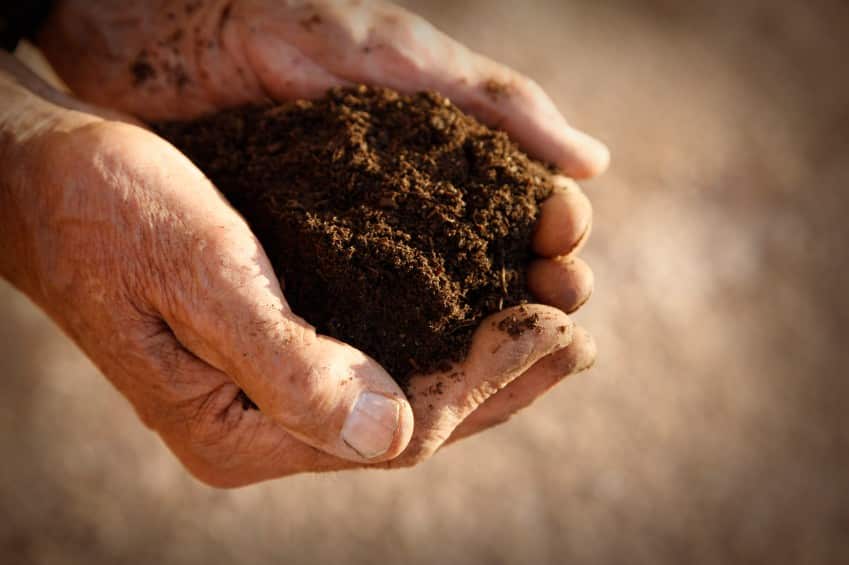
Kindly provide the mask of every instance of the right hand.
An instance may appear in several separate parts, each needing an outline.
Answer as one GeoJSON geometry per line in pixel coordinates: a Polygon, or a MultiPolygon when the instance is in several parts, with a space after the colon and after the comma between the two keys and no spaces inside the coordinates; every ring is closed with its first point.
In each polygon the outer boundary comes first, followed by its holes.
{"type": "MultiPolygon", "coordinates": [[[[0,116],[3,192],[0,196],[0,268],[5,276],[49,314],[132,403],[143,422],[155,430],[194,475],[213,486],[236,486],[301,472],[334,470],[378,464],[396,466],[419,462],[444,444],[499,422],[567,374],[592,362],[594,346],[584,333],[575,330],[562,310],[541,306],[527,307],[540,316],[539,328],[513,339],[492,324],[507,312],[496,314],[476,332],[469,357],[451,373],[413,379],[411,405],[392,378],[371,358],[340,342],[321,335],[289,309],[271,266],[253,233],[198,169],[173,147],[141,127],[97,117],[75,101],[55,93],[49,101],[32,93],[48,88],[3,58],[0,91],[6,109],[0,116]],[[260,407],[259,411],[244,408],[242,390],[260,407]],[[426,389],[442,381],[442,394],[434,395],[426,389]]],[[[551,243],[557,239],[558,218],[544,219],[537,235],[551,243]]],[[[563,240],[553,248],[570,249],[576,242],[563,240]]],[[[562,288],[561,298],[575,295],[574,289],[562,288]]]]}
{"type": "Polygon", "coordinates": [[[178,3],[168,0],[138,0],[131,2],[66,0],[58,2],[38,42],[59,74],[79,96],[94,103],[128,112],[149,121],[188,119],[226,107],[322,96],[330,87],[367,83],[410,93],[431,88],[449,97],[461,108],[489,124],[507,131],[532,155],[555,164],[575,179],[598,175],[608,166],[609,152],[601,142],[570,126],[541,87],[530,78],[468,49],[420,17],[389,2],[366,0],[314,0],[309,2],[269,0],[217,0],[178,3]]]}

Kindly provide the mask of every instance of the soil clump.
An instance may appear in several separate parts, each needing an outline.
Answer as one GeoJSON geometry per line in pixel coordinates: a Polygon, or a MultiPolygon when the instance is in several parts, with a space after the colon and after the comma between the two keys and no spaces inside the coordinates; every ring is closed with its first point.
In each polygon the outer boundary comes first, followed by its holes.
{"type": "MultiPolygon", "coordinates": [[[[413,373],[443,368],[467,354],[471,335],[482,319],[495,311],[529,301],[524,272],[531,255],[530,241],[541,203],[551,192],[550,169],[524,155],[504,132],[494,131],[463,113],[447,99],[430,91],[408,96],[387,89],[364,87],[332,90],[322,99],[296,101],[269,107],[246,107],[217,113],[194,121],[156,124],[155,129],[182,151],[210,178],[251,226],[269,256],[293,311],[317,327],[318,331],[349,343],[376,359],[403,385],[413,373]]],[[[513,336],[534,328],[534,320],[509,320],[502,329],[513,336]]]]}

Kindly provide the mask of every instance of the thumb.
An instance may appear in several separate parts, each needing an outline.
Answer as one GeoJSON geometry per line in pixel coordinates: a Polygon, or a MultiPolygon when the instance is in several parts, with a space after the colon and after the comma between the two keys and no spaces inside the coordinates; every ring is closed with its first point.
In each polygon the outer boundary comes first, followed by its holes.
{"type": "Polygon", "coordinates": [[[183,213],[178,237],[169,237],[167,258],[159,267],[169,274],[154,304],[181,343],[192,352],[233,379],[265,414],[300,440],[327,453],[356,462],[374,462],[392,459],[404,450],[412,434],[413,412],[400,387],[380,365],[358,350],[329,337],[318,335],[313,327],[293,313],[286,302],[267,256],[243,220],[214,192],[211,199],[200,199],[194,191],[191,206],[176,205],[183,213]]]}

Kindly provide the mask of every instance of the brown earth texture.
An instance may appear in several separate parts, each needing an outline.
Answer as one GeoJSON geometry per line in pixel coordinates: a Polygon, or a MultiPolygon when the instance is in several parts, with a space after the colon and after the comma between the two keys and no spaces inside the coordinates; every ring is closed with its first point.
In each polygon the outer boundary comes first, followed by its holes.
{"type": "Polygon", "coordinates": [[[444,97],[430,92],[405,97],[392,90],[362,87],[334,90],[321,100],[292,102],[277,106],[231,110],[190,122],[157,125],[157,131],[191,158],[248,221],[282,280],[292,310],[317,327],[318,331],[347,342],[371,355],[402,383],[414,372],[429,372],[465,356],[473,331],[484,317],[503,308],[530,301],[524,274],[539,203],[552,191],[548,169],[524,155],[503,132],[493,131],[466,115],[444,97]]]}

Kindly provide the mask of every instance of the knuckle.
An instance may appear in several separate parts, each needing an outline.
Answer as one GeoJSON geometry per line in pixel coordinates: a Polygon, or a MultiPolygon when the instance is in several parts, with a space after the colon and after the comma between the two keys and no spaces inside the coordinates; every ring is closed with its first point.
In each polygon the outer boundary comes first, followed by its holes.
{"type": "MultiPolygon", "coordinates": [[[[239,439],[228,433],[226,426],[210,425],[189,415],[181,422],[170,421],[165,428],[158,430],[160,434],[188,472],[198,480],[209,486],[217,488],[233,488],[246,485],[251,477],[243,471],[243,460],[233,455],[238,449],[239,439]]],[[[197,409],[194,413],[200,413],[197,409]]]]}
{"type": "Polygon", "coordinates": [[[137,375],[137,381],[143,381],[147,396],[155,400],[172,411],[180,413],[179,404],[184,402],[188,405],[212,392],[213,383],[202,364],[182,347],[171,330],[162,320],[144,316],[142,323],[137,323],[124,340],[132,346],[128,349],[139,350],[137,355],[128,357],[125,361],[129,369],[137,375]]]}
{"type": "Polygon", "coordinates": [[[236,455],[244,451],[245,445],[250,443],[250,435],[240,428],[244,412],[238,402],[234,402],[235,394],[231,386],[222,386],[221,388],[201,398],[173,405],[166,410],[160,410],[160,414],[154,417],[153,426],[166,440],[168,444],[177,447],[176,451],[185,465],[195,474],[201,474],[204,481],[209,477],[220,479],[220,475],[236,471],[243,460],[236,455]]]}
{"type": "Polygon", "coordinates": [[[244,412],[238,402],[234,402],[237,394],[235,385],[225,385],[200,400],[189,404],[188,408],[184,409],[187,419],[187,429],[189,442],[199,454],[204,454],[208,460],[215,461],[219,459],[223,452],[229,451],[233,452],[238,451],[243,439],[237,432],[244,416],[244,412]]]}

